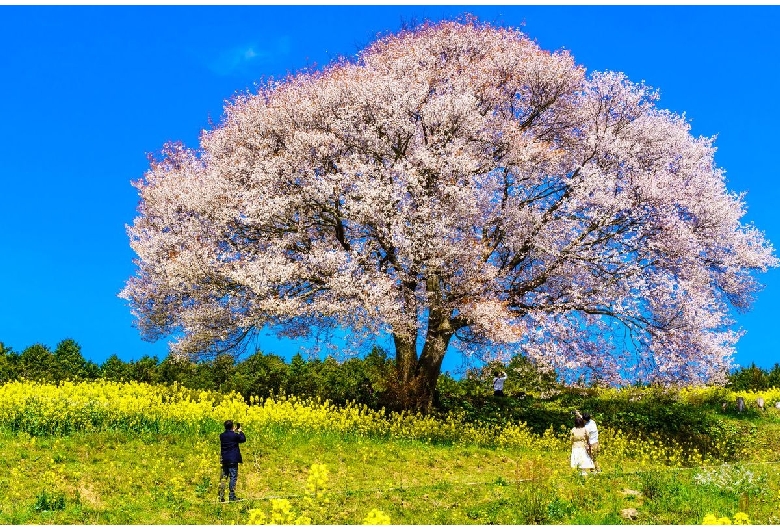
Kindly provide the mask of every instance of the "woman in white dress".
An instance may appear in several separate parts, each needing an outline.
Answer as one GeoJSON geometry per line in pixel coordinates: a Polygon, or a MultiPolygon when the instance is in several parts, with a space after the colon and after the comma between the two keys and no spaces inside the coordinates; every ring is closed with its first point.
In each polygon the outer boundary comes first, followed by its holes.
{"type": "Polygon", "coordinates": [[[589,454],[589,438],[587,430],[585,428],[585,420],[579,415],[575,417],[575,426],[571,432],[572,449],[571,454],[571,468],[582,470],[582,474],[587,474],[587,470],[593,470],[595,466],[589,454]]]}

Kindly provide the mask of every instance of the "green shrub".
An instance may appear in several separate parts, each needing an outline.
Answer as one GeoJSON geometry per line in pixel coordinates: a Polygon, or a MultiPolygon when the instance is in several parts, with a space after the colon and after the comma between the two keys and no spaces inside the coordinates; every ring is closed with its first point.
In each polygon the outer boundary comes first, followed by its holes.
{"type": "Polygon", "coordinates": [[[37,495],[35,502],[32,509],[37,512],[52,511],[65,510],[65,498],[64,494],[58,492],[54,493],[50,493],[44,490],[37,495]]]}

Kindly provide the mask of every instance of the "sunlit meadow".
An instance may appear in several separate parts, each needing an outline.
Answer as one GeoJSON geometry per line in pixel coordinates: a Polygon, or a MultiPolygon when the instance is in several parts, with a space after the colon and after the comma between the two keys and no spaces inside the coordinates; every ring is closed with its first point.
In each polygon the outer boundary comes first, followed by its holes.
{"type": "MultiPolygon", "coordinates": [[[[0,478],[0,523],[11,524],[548,524],[717,524],[776,524],[780,478],[775,462],[779,452],[771,445],[780,429],[780,412],[773,408],[725,421],[720,446],[704,452],[692,444],[673,442],[657,433],[624,433],[618,425],[600,425],[601,473],[583,476],[569,468],[568,426],[551,424],[545,433],[535,433],[523,423],[491,424],[467,421],[456,415],[438,417],[375,411],[354,404],[339,408],[327,402],[303,401],[290,397],[261,400],[256,397],[191,390],[182,387],[100,381],[54,385],[17,381],[0,386],[0,459],[6,471],[0,478]],[[247,438],[238,484],[239,503],[217,503],[220,423],[229,417],[242,423],[247,438]]],[[[689,388],[678,391],[678,399],[693,406],[711,401],[710,392],[734,399],[723,389],[689,388]]],[[[762,393],[768,404],[780,400],[780,389],[762,393]]],[[[619,390],[603,390],[607,398],[624,399],[619,390]]],[[[748,401],[757,397],[742,392],[748,401]]]]}

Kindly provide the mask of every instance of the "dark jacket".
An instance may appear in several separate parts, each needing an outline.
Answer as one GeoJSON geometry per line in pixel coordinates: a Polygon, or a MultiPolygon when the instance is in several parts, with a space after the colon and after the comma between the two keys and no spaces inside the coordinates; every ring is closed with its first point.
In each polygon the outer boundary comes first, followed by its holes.
{"type": "Polygon", "coordinates": [[[227,430],[220,434],[221,450],[221,460],[222,464],[231,464],[242,463],[242,457],[239,446],[240,443],[244,443],[246,440],[245,434],[242,432],[229,431],[227,430]]]}

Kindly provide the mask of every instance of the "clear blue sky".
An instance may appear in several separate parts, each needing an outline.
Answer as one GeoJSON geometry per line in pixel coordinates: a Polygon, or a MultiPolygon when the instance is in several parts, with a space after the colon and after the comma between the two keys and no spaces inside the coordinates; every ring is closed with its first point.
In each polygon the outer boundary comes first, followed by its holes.
{"type": "MultiPolygon", "coordinates": [[[[220,118],[224,101],[269,76],[279,77],[311,64],[325,64],[338,55],[353,55],[380,32],[395,31],[406,21],[450,18],[469,11],[484,21],[520,26],[546,50],[570,49],[576,61],[590,70],[616,70],[661,90],[660,106],[687,115],[695,135],[718,135],[716,162],[726,169],[729,189],[747,192],[748,220],[756,223],[779,248],[777,129],[780,119],[780,44],[777,38],[780,7],[674,6],[256,6],[234,7],[176,6],[82,7],[50,6],[0,7],[0,172],[2,187],[0,219],[0,340],[18,352],[37,342],[53,347],[64,338],[76,339],[86,357],[100,363],[113,353],[127,361],[147,355],[167,356],[167,344],[141,342],[126,304],[116,296],[134,270],[125,227],[136,216],[137,194],[130,182],[141,177],[148,166],[145,154],[158,151],[167,140],[178,140],[195,147],[199,132],[220,118]]],[[[768,368],[780,360],[776,306],[780,298],[780,270],[759,276],[766,286],[749,314],[737,317],[747,334],[738,344],[737,363],[768,368]]],[[[262,339],[261,349],[288,357],[298,346],[262,339]]],[[[444,369],[456,366],[456,359],[448,360],[444,369]]]]}

